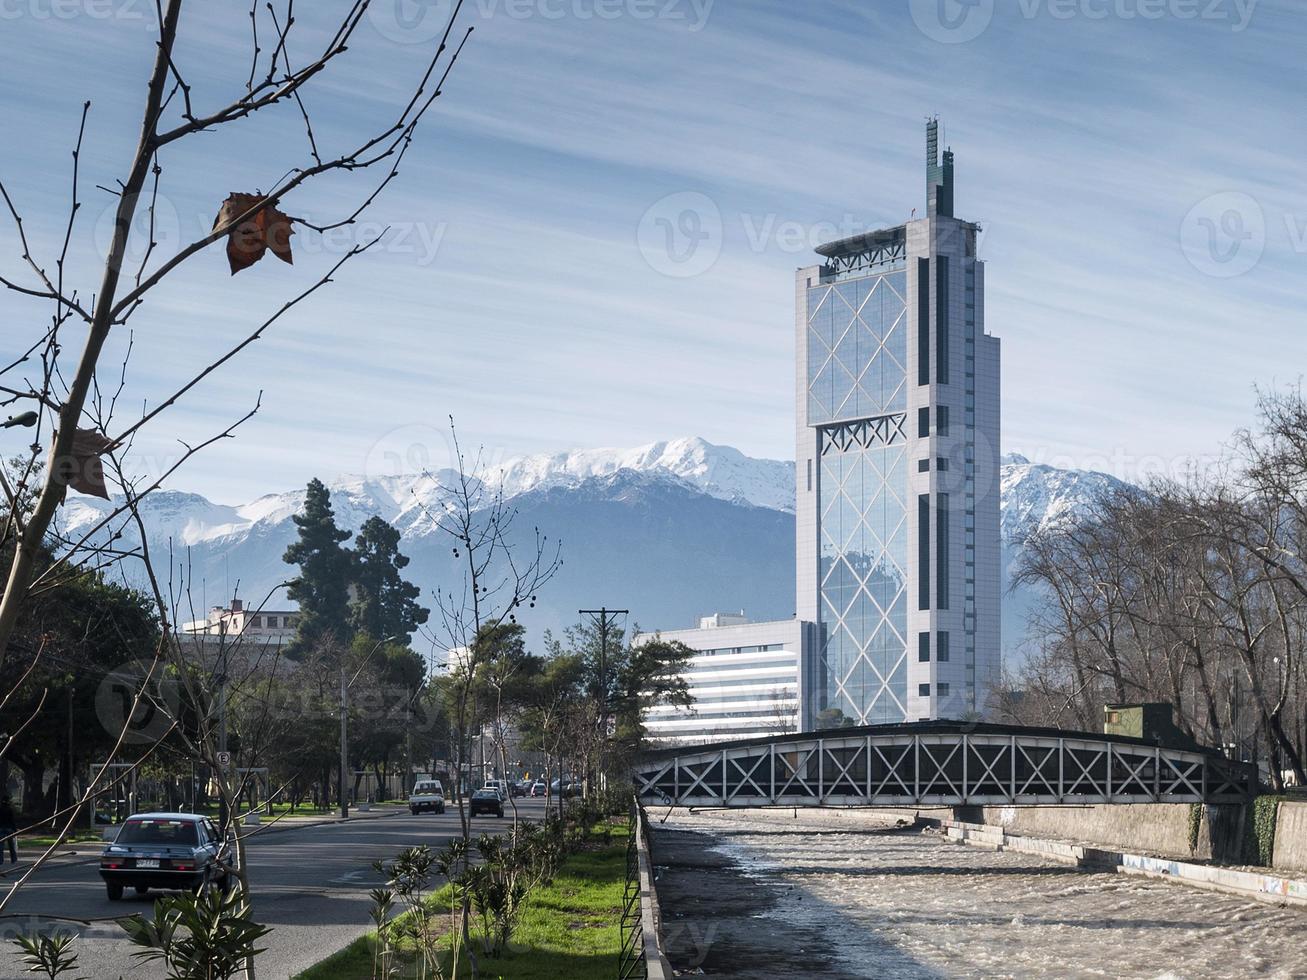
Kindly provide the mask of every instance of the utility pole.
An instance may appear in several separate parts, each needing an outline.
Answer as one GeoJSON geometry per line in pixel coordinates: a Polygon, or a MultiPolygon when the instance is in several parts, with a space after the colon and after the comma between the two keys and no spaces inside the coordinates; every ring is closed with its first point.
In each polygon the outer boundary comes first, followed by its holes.
{"type": "Polygon", "coordinates": [[[348,688],[346,680],[346,665],[342,655],[340,674],[340,741],[339,786],[340,814],[343,819],[349,817],[349,808],[347,792],[347,768],[348,762],[347,755],[348,751],[347,738],[347,700],[348,688]]]}
{"type": "Polygon", "coordinates": [[[578,615],[589,616],[598,628],[600,639],[600,663],[599,667],[600,705],[600,777],[603,777],[603,749],[609,737],[608,726],[608,667],[607,650],[609,630],[615,617],[629,615],[629,609],[609,609],[603,606],[599,610],[583,609],[578,611],[578,615]]]}

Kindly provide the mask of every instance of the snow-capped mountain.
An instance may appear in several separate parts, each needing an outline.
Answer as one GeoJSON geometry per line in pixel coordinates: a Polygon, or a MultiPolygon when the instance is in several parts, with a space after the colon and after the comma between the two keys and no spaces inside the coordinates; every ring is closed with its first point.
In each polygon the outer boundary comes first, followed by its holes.
{"type": "Polygon", "coordinates": [[[629,450],[615,449],[582,450],[548,456],[538,455],[513,458],[495,469],[502,477],[505,494],[512,496],[532,489],[573,486],[594,477],[608,476],[622,470],[659,473],[677,477],[709,496],[735,503],[743,503],[792,513],[795,509],[794,462],[752,458],[731,447],[713,445],[698,437],[659,442],[629,450]]]}
{"type": "Polygon", "coordinates": [[[1095,471],[1062,469],[1046,464],[1033,463],[1024,456],[1015,453],[1004,456],[1001,462],[1001,531],[1004,544],[1011,546],[1020,545],[1034,532],[1054,526],[1060,520],[1082,513],[1087,503],[1096,496],[1126,486],[1124,482],[1108,474],[1095,471]]]}
{"type": "Polygon", "coordinates": [[[1033,533],[1053,527],[1059,522],[1083,513],[1094,498],[1129,485],[1115,477],[1098,471],[1059,468],[1046,464],[1034,463],[1019,454],[1009,454],[1001,460],[1001,500],[1002,576],[1001,627],[1005,659],[1009,667],[1015,667],[1024,657],[1024,642],[1031,615],[1043,600],[1037,592],[1028,587],[1011,587],[1012,572],[1023,545],[1033,533]]]}
{"type": "MultiPolygon", "coordinates": [[[[794,612],[794,464],[757,458],[695,438],[685,438],[629,449],[602,449],[510,458],[487,468],[481,477],[511,500],[525,534],[537,527],[565,546],[566,564],[539,602],[531,629],[559,629],[575,620],[574,609],[600,604],[631,607],[637,621],[647,628],[679,628],[716,609],[744,609],[755,620],[790,617],[794,612]]],[[[238,594],[248,601],[286,605],[277,589],[294,571],[280,559],[297,532],[291,518],[302,505],[303,488],[268,494],[241,506],[218,505],[193,492],[159,491],[145,498],[143,513],[156,563],[169,558],[187,580],[198,611],[238,594]]],[[[458,572],[430,516],[440,508],[449,473],[341,478],[328,482],[338,525],[353,531],[372,515],[381,516],[402,531],[409,575],[428,596],[439,586],[451,586],[458,572]]],[[[1003,460],[1001,477],[1004,578],[1029,534],[1083,508],[1093,495],[1125,484],[1103,473],[1062,469],[1010,455],[1003,460]]],[[[112,508],[108,502],[70,494],[63,516],[64,531],[72,537],[88,531],[112,508]]],[[[1005,591],[1002,624],[1006,649],[1017,650],[1034,595],[1005,591]]]]}
{"type": "MultiPolygon", "coordinates": [[[[500,486],[505,498],[515,498],[532,491],[579,486],[589,480],[628,471],[679,480],[699,492],[720,500],[793,513],[794,507],[794,463],[748,457],[734,448],[715,445],[693,437],[653,443],[632,449],[599,449],[515,457],[485,466],[479,476],[489,486],[500,486]]],[[[146,498],[151,534],[187,547],[228,540],[250,533],[255,527],[286,524],[302,505],[303,489],[299,488],[263,496],[239,507],[214,504],[196,494],[162,490],[146,498]]],[[[397,476],[343,476],[329,483],[338,524],[354,530],[370,516],[379,515],[409,537],[422,537],[435,532],[431,514],[437,512],[453,474],[445,471],[397,476]]],[[[108,502],[81,496],[70,498],[64,515],[67,531],[74,535],[94,525],[114,507],[108,502]]]]}

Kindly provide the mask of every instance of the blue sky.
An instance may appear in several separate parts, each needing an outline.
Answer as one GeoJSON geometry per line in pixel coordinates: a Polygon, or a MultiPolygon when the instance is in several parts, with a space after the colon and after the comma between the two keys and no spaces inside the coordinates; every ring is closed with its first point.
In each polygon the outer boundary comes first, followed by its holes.
{"type": "MultiPolygon", "coordinates": [[[[501,454],[637,444],[691,433],[774,459],[793,457],[793,275],[818,241],[905,219],[923,204],[923,118],[938,113],[957,158],[957,213],[983,223],[989,329],[1004,340],[1004,450],[1136,477],[1209,452],[1252,416],[1253,386],[1294,383],[1307,362],[1307,198],[1302,189],[1304,11],[1287,0],[910,0],[778,2],[719,0],[474,0],[463,15],[478,30],[399,176],[369,214],[393,229],[381,248],[359,259],[137,442],[136,466],[152,473],[176,456],[176,442],[213,434],[264,394],[261,414],[232,439],[195,458],[171,484],[232,503],[336,473],[373,473],[443,462],[443,419],[454,413],[466,440],[501,454]]],[[[38,252],[52,262],[64,229],[71,147],[83,98],[92,101],[70,275],[85,295],[95,289],[108,195],[93,188],[121,176],[134,144],[151,47],[152,4],[142,0],[2,0],[3,145],[0,170],[38,252]]],[[[136,315],[125,405],[155,402],[323,272],[355,241],[297,234],[294,268],[270,260],[231,278],[220,248],[189,261],[136,315]]],[[[163,250],[206,229],[227,192],[265,189],[308,154],[296,109],[288,107],[182,144],[163,157],[163,250]]],[[[393,113],[422,67],[443,1],[380,0],[345,59],[306,97],[320,142],[337,148],[393,113]]],[[[248,6],[212,0],[187,7],[179,61],[200,107],[225,103],[248,75],[248,6]]],[[[287,212],[325,220],[366,196],[371,177],[327,182],[285,202],[287,212]]],[[[301,4],[293,61],[303,64],[342,3],[301,4]]],[[[6,354],[47,315],[43,307],[0,293],[6,354]]],[[[13,226],[0,223],[0,272],[22,275],[13,226]]]]}

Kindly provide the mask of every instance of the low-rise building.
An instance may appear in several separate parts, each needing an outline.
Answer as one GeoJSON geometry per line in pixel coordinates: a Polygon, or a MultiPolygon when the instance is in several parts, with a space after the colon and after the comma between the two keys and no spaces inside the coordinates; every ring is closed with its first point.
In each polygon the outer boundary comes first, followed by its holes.
{"type": "Polygon", "coordinates": [[[794,619],[751,624],[743,614],[719,614],[701,619],[699,628],[642,634],[634,638],[637,644],[656,638],[666,641],[678,641],[696,651],[684,674],[692,701],[690,708],[660,704],[645,710],[644,725],[652,742],[667,744],[697,744],[778,734],[800,730],[800,665],[812,640],[813,625],[794,619]]]}
{"type": "Polygon", "coordinates": [[[182,625],[182,633],[195,636],[218,636],[241,637],[263,644],[273,643],[278,645],[290,642],[295,636],[299,618],[298,610],[247,609],[241,599],[233,599],[229,607],[212,607],[205,619],[188,622],[182,625]]]}

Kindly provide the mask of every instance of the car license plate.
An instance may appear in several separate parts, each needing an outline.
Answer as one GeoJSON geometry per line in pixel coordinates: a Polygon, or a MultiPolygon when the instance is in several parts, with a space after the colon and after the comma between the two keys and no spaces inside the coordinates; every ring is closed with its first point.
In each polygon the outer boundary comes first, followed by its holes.
{"type": "Polygon", "coordinates": [[[136,868],[149,868],[158,869],[160,864],[159,859],[143,859],[137,859],[136,864],[136,868]]]}

